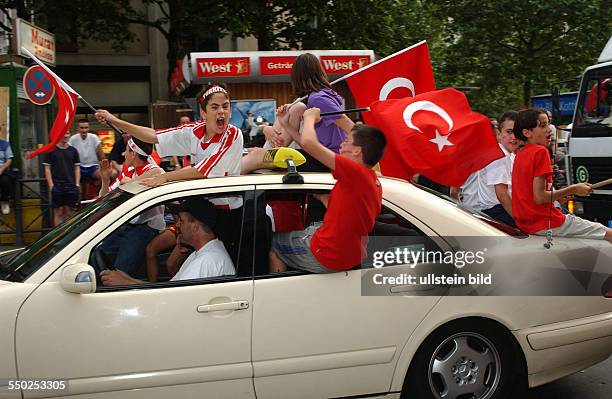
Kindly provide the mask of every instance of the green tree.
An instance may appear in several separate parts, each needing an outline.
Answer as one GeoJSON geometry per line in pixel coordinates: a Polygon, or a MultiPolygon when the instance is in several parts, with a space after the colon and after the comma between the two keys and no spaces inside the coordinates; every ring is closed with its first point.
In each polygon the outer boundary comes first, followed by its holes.
{"type": "Polygon", "coordinates": [[[593,63],[612,32],[612,21],[608,18],[609,8],[604,0],[560,0],[553,2],[544,2],[533,0],[498,0],[494,2],[485,2],[473,0],[431,0],[428,5],[436,19],[442,22],[442,40],[437,42],[436,56],[440,57],[437,72],[443,84],[479,86],[480,90],[469,94],[473,107],[488,114],[528,105],[530,98],[534,93],[549,92],[553,82],[575,77],[587,66],[593,63]]]}
{"type": "MultiPolygon", "coordinates": [[[[128,28],[132,24],[139,24],[155,29],[162,34],[168,43],[167,59],[169,71],[168,78],[176,60],[188,52],[196,50],[189,47],[188,38],[213,36],[218,37],[229,33],[234,29],[242,33],[242,24],[230,17],[233,11],[222,2],[209,0],[196,1],[192,0],[142,0],[138,2],[130,0],[48,0],[32,2],[24,0],[1,0],[0,9],[6,14],[8,9],[17,9],[19,17],[29,20],[33,18],[36,24],[54,33],[58,43],[71,43],[76,46],[90,40],[110,43],[117,50],[125,49],[128,44],[136,39],[134,33],[128,28]]],[[[10,30],[10,27],[0,27],[0,29],[10,30]]]]}

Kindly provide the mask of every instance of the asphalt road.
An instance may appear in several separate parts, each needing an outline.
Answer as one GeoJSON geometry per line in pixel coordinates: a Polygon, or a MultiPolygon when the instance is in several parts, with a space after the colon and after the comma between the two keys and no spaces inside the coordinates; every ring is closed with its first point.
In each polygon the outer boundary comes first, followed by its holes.
{"type": "Polygon", "coordinates": [[[608,399],[612,398],[612,358],[608,358],[607,360],[586,370],[564,378],[555,382],[529,390],[528,394],[525,399],[608,399]]]}

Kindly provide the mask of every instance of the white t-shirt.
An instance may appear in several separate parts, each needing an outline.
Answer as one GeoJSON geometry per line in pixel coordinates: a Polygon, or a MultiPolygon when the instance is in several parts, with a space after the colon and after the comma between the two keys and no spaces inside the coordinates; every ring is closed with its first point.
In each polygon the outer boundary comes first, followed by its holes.
{"type": "MultiPolygon", "coordinates": [[[[240,176],[240,163],[243,153],[243,138],[241,130],[231,124],[223,134],[215,134],[208,142],[204,138],[206,131],[206,122],[199,121],[189,123],[173,128],[156,131],[158,142],[156,149],[160,157],[175,155],[179,156],[190,155],[192,165],[208,178],[231,176],[240,176]]],[[[242,198],[237,197],[216,198],[210,201],[218,207],[233,209],[239,208],[243,205],[242,198]]]]}
{"type": "Polygon", "coordinates": [[[243,143],[243,137],[240,129],[230,124],[224,134],[215,134],[208,142],[204,138],[206,131],[206,122],[192,122],[173,128],[156,131],[158,142],[156,146],[158,154],[162,157],[175,155],[179,156],[190,155],[192,164],[205,176],[209,177],[240,176],[240,161],[242,157],[243,143]]]}
{"type": "Polygon", "coordinates": [[[69,144],[74,147],[77,151],[79,155],[81,166],[86,167],[90,167],[98,164],[97,149],[101,142],[97,135],[88,132],[86,139],[84,141],[81,137],[80,134],[76,134],[70,137],[69,144]]]}
{"type": "Polygon", "coordinates": [[[471,174],[462,187],[462,202],[468,208],[480,211],[492,208],[500,203],[495,192],[495,185],[500,184],[507,184],[511,195],[511,175],[514,158],[514,154],[508,152],[501,144],[500,146],[505,156],[492,162],[482,169],[471,174]]]}
{"type": "Polygon", "coordinates": [[[235,269],[232,261],[222,242],[218,238],[210,241],[197,251],[192,253],[185,261],[175,276],[170,281],[174,281],[222,276],[227,275],[235,275],[235,269]]]}

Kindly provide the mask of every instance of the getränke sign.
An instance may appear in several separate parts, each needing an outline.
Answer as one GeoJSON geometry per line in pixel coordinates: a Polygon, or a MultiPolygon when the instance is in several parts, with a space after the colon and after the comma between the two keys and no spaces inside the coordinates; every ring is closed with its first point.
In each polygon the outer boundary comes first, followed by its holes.
{"type": "Polygon", "coordinates": [[[291,71],[294,61],[300,54],[311,53],[318,57],[324,70],[328,75],[337,77],[353,72],[375,61],[374,51],[370,50],[310,50],[306,51],[267,51],[190,53],[189,57],[191,65],[191,73],[194,84],[201,84],[211,81],[242,82],[289,82],[291,71]]]}

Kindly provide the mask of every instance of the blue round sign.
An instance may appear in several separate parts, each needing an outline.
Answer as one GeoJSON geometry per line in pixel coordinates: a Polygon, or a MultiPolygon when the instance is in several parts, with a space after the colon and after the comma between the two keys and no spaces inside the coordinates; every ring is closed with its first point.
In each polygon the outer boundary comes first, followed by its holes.
{"type": "Polygon", "coordinates": [[[27,70],[23,78],[23,86],[26,95],[31,102],[37,105],[44,105],[50,102],[54,94],[54,87],[47,75],[39,65],[34,65],[27,70]]]}

